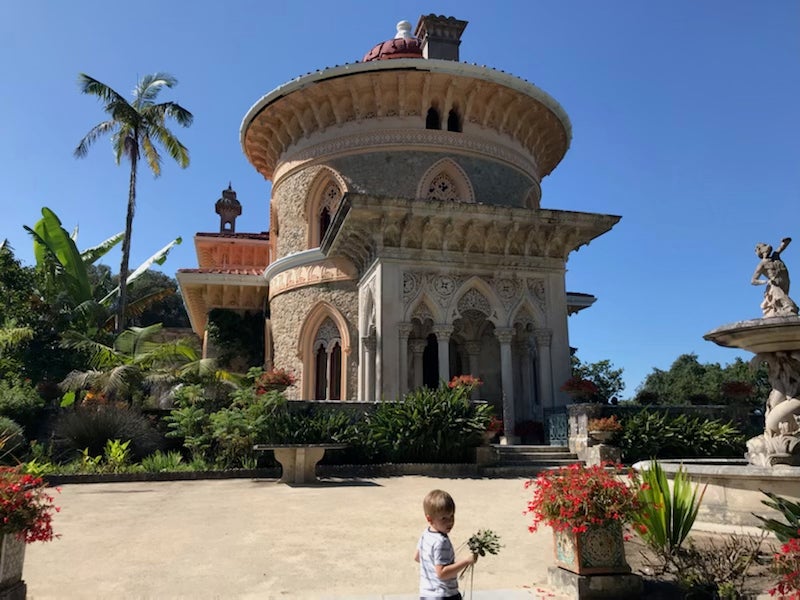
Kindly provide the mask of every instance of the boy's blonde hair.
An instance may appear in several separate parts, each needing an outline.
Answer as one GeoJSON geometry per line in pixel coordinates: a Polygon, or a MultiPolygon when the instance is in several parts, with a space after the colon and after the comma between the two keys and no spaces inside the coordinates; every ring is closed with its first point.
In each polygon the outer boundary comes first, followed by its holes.
{"type": "Polygon", "coordinates": [[[453,499],[450,494],[442,490],[436,489],[429,492],[423,499],[423,507],[425,515],[433,518],[455,513],[455,504],[453,499]]]}

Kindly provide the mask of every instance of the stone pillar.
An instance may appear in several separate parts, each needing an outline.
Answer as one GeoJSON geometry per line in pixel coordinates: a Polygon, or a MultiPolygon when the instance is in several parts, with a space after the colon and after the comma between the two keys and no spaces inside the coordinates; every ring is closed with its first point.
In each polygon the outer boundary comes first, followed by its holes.
{"type": "MultiPolygon", "coordinates": [[[[469,357],[469,363],[467,372],[473,376],[478,377],[479,369],[479,356],[481,348],[480,342],[476,341],[465,343],[465,348],[469,357]]],[[[479,397],[479,388],[474,388],[471,393],[471,399],[476,401],[479,397]]]]}
{"type": "Polygon", "coordinates": [[[550,346],[553,333],[549,330],[541,329],[534,332],[536,342],[538,359],[538,375],[540,391],[540,399],[542,408],[550,408],[554,407],[553,383],[552,379],[551,360],[551,351],[550,346]]]}
{"type": "Polygon", "coordinates": [[[399,397],[403,397],[408,391],[409,372],[408,371],[408,343],[412,328],[411,323],[401,323],[398,325],[399,341],[399,359],[398,363],[399,367],[399,397]]]}
{"type": "Polygon", "coordinates": [[[362,348],[363,346],[364,372],[365,383],[364,386],[364,402],[375,402],[375,359],[376,339],[372,336],[366,336],[361,338],[362,348]]]}
{"type": "Polygon", "coordinates": [[[437,338],[438,354],[439,376],[439,380],[450,381],[449,343],[449,339],[454,329],[452,326],[434,326],[433,331],[437,338]]]}
{"type": "Polygon", "coordinates": [[[517,442],[516,436],[510,434],[515,426],[514,394],[513,385],[513,367],[512,360],[511,343],[514,333],[514,328],[495,328],[495,334],[500,344],[501,378],[504,428],[506,432],[505,440],[507,444],[512,444],[517,442]]]}
{"type": "Polygon", "coordinates": [[[423,354],[428,342],[423,339],[411,339],[410,345],[413,355],[414,388],[417,389],[423,387],[423,354]]]}

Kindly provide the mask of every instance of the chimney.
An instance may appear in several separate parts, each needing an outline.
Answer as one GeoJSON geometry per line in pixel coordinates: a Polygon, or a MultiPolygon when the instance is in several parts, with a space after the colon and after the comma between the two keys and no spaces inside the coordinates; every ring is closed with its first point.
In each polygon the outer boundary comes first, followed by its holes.
{"type": "Polygon", "coordinates": [[[222,191],[222,197],[218,199],[215,205],[215,211],[220,217],[220,233],[235,233],[235,221],[237,216],[241,215],[242,211],[241,205],[237,199],[236,194],[229,183],[228,189],[222,191]]]}
{"type": "Polygon", "coordinates": [[[424,58],[459,61],[459,52],[460,38],[468,22],[449,17],[431,14],[421,16],[417,25],[415,35],[420,41],[424,58]]]}

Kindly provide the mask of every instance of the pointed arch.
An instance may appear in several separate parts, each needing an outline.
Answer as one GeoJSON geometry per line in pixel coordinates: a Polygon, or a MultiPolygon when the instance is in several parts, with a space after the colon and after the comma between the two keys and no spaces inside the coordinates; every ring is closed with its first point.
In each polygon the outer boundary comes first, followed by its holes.
{"type": "Polygon", "coordinates": [[[546,322],[546,316],[543,310],[535,303],[531,302],[528,297],[524,297],[517,306],[513,309],[509,319],[509,325],[513,326],[517,322],[528,324],[528,321],[532,321],[534,325],[540,328],[545,326],[546,322]]]}
{"type": "Polygon", "coordinates": [[[308,313],[301,327],[298,343],[298,355],[303,365],[303,370],[300,388],[305,399],[340,399],[346,396],[347,388],[347,357],[350,353],[351,345],[350,334],[347,321],[339,310],[329,302],[319,301],[308,313]],[[316,397],[325,389],[324,398],[316,397]]]}
{"type": "Polygon", "coordinates": [[[410,303],[407,309],[403,320],[409,322],[415,318],[422,323],[426,318],[430,318],[433,323],[444,323],[444,315],[436,303],[424,293],[422,293],[410,303]]]}
{"type": "Polygon", "coordinates": [[[425,173],[421,179],[417,189],[417,198],[431,200],[445,200],[475,203],[474,189],[468,176],[460,165],[450,158],[443,158],[433,164],[425,173]]]}
{"type": "Polygon", "coordinates": [[[467,310],[474,310],[485,314],[487,320],[492,322],[496,327],[505,325],[507,316],[499,297],[488,283],[478,276],[473,276],[464,282],[454,296],[454,306],[458,315],[467,310]]]}
{"type": "Polygon", "coordinates": [[[304,215],[307,225],[307,236],[308,248],[314,248],[318,247],[347,189],[345,182],[339,173],[327,166],[322,166],[309,187],[309,189],[304,206],[304,215]]]}

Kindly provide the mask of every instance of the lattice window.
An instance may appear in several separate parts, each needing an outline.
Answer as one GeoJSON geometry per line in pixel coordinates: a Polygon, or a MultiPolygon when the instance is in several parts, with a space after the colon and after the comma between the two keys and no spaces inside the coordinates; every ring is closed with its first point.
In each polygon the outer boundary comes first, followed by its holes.
{"type": "Polygon", "coordinates": [[[459,199],[458,189],[455,182],[451,176],[443,172],[435,176],[430,183],[426,199],[440,201],[454,201],[459,199]]]}
{"type": "Polygon", "coordinates": [[[317,331],[314,344],[314,358],[315,362],[314,369],[315,378],[314,385],[315,400],[341,400],[341,392],[342,376],[341,371],[342,365],[341,342],[339,331],[336,325],[330,318],[326,318],[317,331]]]}

